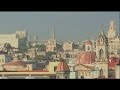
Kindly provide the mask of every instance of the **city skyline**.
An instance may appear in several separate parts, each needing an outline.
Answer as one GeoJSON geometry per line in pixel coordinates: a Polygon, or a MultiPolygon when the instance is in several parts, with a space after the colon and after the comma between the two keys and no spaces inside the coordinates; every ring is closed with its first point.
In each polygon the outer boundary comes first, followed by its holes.
{"type": "Polygon", "coordinates": [[[117,32],[118,31],[119,19],[119,17],[118,12],[0,12],[0,34],[9,33],[13,33],[18,29],[23,29],[27,30],[30,35],[36,35],[38,36],[40,40],[46,40],[51,37],[51,36],[53,29],[54,28],[55,28],[56,36],[57,40],[65,41],[66,40],[79,41],[89,39],[95,39],[100,31],[100,26],[103,25],[104,27],[105,32],[107,32],[109,28],[109,24],[111,20],[115,20],[117,32]]]}

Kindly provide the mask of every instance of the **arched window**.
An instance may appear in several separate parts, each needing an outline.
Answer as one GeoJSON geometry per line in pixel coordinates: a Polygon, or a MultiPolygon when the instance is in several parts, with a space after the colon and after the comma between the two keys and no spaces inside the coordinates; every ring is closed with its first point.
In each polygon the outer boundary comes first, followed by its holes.
{"type": "Polygon", "coordinates": [[[102,49],[99,51],[99,58],[102,59],[103,59],[103,53],[104,53],[102,49]]]}
{"type": "Polygon", "coordinates": [[[100,42],[103,42],[103,39],[101,37],[100,42]]]}
{"type": "Polygon", "coordinates": [[[103,77],[103,69],[101,69],[100,72],[100,77],[103,77]]]}
{"type": "Polygon", "coordinates": [[[100,43],[104,43],[104,39],[102,37],[100,40],[100,43]]]}

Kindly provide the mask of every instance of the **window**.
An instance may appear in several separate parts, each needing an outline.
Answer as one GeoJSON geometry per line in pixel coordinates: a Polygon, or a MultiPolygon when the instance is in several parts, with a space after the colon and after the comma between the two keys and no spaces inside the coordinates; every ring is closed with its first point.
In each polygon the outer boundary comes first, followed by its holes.
{"type": "Polygon", "coordinates": [[[100,41],[102,42],[103,40],[101,37],[100,41]]]}
{"type": "Polygon", "coordinates": [[[87,77],[87,72],[85,72],[85,73],[87,77]]]}
{"type": "Polygon", "coordinates": [[[90,47],[88,45],[88,50],[90,50],[90,47]]]}
{"type": "Polygon", "coordinates": [[[55,72],[57,67],[55,66],[54,66],[54,70],[55,72]]]}
{"type": "Polygon", "coordinates": [[[89,72],[89,77],[91,73],[92,72],[89,72]]]}
{"type": "Polygon", "coordinates": [[[103,57],[103,52],[102,48],[99,52],[99,58],[102,59],[103,57]]]}

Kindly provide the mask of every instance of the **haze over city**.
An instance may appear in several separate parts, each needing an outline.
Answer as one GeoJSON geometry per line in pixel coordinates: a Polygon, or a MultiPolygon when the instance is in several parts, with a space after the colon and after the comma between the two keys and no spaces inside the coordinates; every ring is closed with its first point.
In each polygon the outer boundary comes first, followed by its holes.
{"type": "Polygon", "coordinates": [[[55,27],[56,39],[59,40],[63,41],[68,40],[76,41],[90,39],[95,39],[100,31],[100,25],[103,25],[104,27],[105,32],[107,32],[109,27],[109,24],[111,20],[115,20],[117,30],[118,32],[118,27],[119,17],[118,12],[0,12],[0,32],[1,34],[6,33],[13,33],[18,29],[23,29],[27,30],[30,35],[38,35],[39,39],[42,40],[46,40],[50,37],[54,27],[55,27]]]}

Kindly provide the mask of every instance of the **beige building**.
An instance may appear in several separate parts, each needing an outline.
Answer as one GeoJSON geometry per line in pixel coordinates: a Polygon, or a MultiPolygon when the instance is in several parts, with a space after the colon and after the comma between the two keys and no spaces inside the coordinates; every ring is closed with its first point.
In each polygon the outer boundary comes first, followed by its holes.
{"type": "Polygon", "coordinates": [[[9,55],[1,54],[0,55],[0,65],[2,65],[10,61],[11,61],[11,57],[9,55]]]}
{"type": "Polygon", "coordinates": [[[17,39],[16,34],[1,34],[0,37],[0,44],[9,43],[11,43],[9,44],[13,47],[18,48],[19,44],[18,43],[18,37],[17,39]]]}
{"type": "Polygon", "coordinates": [[[69,41],[68,42],[64,42],[63,45],[63,50],[66,51],[68,50],[71,51],[73,50],[73,42],[69,41]]]}
{"type": "Polygon", "coordinates": [[[25,31],[21,31],[17,30],[14,34],[0,34],[0,45],[7,43],[9,43],[12,47],[19,48],[22,44],[22,47],[25,46],[26,42],[27,35],[25,31]]]}

